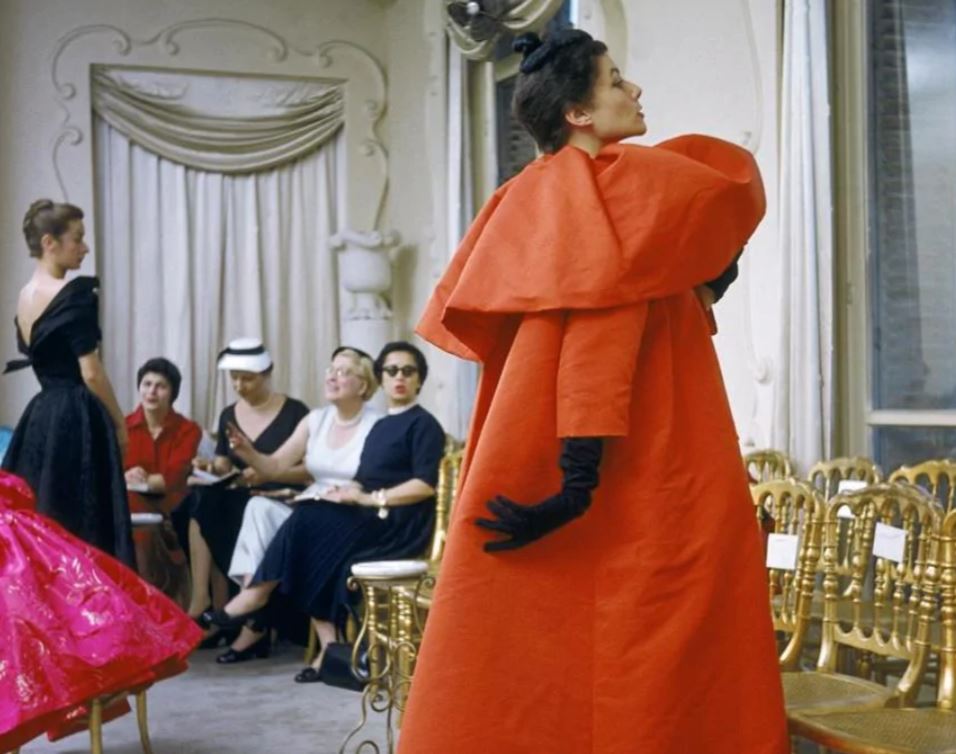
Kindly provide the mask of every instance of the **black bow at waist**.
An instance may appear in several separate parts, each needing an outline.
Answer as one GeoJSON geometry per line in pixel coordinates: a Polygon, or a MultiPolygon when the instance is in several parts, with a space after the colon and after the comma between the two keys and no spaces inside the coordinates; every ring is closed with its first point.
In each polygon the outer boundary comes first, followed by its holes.
{"type": "Polygon", "coordinates": [[[8,361],[4,370],[3,374],[9,373],[23,369],[32,366],[33,362],[30,358],[25,358],[23,359],[19,359],[8,361]]]}

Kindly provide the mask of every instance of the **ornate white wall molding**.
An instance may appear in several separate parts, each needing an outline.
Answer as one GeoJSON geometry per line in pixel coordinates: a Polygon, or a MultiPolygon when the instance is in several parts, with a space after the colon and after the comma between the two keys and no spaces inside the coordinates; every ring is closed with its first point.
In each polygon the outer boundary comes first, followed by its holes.
{"type": "Polygon", "coordinates": [[[178,22],[146,37],[138,37],[118,26],[104,24],[82,25],[62,35],[50,53],[49,77],[63,117],[50,146],[53,168],[63,197],[90,206],[92,202],[90,76],[90,67],[95,64],[140,66],[159,69],[173,68],[208,72],[270,74],[302,78],[318,77],[343,81],[346,87],[346,124],[343,132],[346,180],[340,227],[376,229],[381,220],[388,184],[388,154],[377,130],[387,107],[387,84],[383,68],[372,54],[351,40],[327,40],[310,49],[300,49],[274,30],[244,20],[225,18],[202,18],[178,22]],[[236,44],[236,35],[241,35],[243,44],[236,44]]]}

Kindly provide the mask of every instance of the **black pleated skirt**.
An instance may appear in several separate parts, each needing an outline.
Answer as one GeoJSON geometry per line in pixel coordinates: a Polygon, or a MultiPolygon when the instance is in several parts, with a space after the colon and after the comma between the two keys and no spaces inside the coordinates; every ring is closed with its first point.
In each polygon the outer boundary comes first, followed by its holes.
{"type": "Polygon", "coordinates": [[[350,600],[346,585],[352,564],[363,561],[421,556],[427,547],[434,524],[434,499],[411,505],[390,509],[388,519],[380,519],[377,509],[320,501],[299,504],[279,530],[268,548],[252,583],[277,581],[279,593],[285,595],[299,608],[314,618],[340,624],[345,618],[350,600]]]}

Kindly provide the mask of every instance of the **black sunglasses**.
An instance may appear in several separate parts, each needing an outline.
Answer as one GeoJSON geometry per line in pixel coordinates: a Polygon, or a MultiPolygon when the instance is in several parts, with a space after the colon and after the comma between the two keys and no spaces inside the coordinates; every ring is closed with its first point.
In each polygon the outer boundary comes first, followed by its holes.
{"type": "Polygon", "coordinates": [[[391,377],[395,378],[400,371],[405,378],[410,377],[418,373],[418,367],[411,365],[400,366],[392,365],[382,367],[383,372],[391,377]]]}

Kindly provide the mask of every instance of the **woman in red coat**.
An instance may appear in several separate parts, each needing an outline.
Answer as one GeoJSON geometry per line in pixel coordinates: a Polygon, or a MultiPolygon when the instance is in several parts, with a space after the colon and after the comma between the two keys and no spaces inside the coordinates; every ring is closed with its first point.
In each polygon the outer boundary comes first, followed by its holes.
{"type": "Polygon", "coordinates": [[[409,754],[582,754],[699,754],[785,754],[789,749],[759,538],[734,428],[712,340],[713,322],[701,285],[731,277],[735,258],[765,212],[762,184],[751,154],[731,144],[703,136],[681,137],[651,148],[617,143],[646,130],[638,86],[625,80],[602,44],[579,30],[563,30],[544,40],[526,34],[515,45],[524,55],[515,96],[515,112],[545,154],[496,192],[477,218],[439,284],[418,327],[420,335],[452,353],[482,362],[483,370],[449,539],[401,734],[400,751],[409,754]]]}

